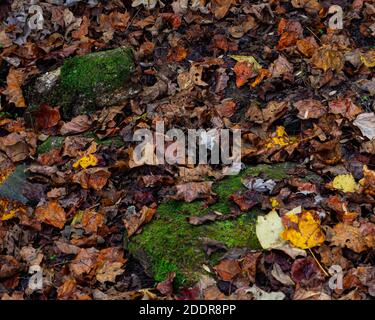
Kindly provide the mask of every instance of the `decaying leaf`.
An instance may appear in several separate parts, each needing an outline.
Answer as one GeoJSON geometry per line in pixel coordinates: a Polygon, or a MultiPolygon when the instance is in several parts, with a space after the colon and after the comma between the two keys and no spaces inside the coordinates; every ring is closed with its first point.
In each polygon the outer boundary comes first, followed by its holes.
{"type": "Polygon", "coordinates": [[[38,221],[40,221],[54,226],[60,229],[64,227],[66,220],[66,215],[64,210],[59,204],[57,201],[51,201],[46,204],[38,207],[37,207],[34,213],[38,221]]]}
{"type": "Polygon", "coordinates": [[[343,248],[346,247],[358,253],[362,252],[370,248],[375,248],[375,225],[371,223],[364,223],[359,226],[361,227],[356,227],[349,224],[344,223],[340,223],[334,226],[333,231],[332,244],[343,248]]]}
{"type": "Polygon", "coordinates": [[[344,192],[355,192],[357,191],[359,187],[354,178],[351,174],[342,174],[344,175],[339,175],[335,177],[331,183],[328,186],[338,190],[340,190],[344,192]]]}
{"type": "Polygon", "coordinates": [[[207,199],[214,195],[212,191],[212,182],[189,182],[189,183],[178,185],[176,187],[177,191],[175,196],[172,197],[177,200],[182,200],[187,202],[191,202],[197,199],[207,199]]]}
{"type": "Polygon", "coordinates": [[[342,55],[339,51],[328,48],[323,47],[317,50],[316,50],[312,57],[311,61],[314,66],[326,72],[329,70],[333,70],[337,72],[340,72],[343,68],[344,64],[343,63],[344,60],[342,55]]]}
{"type": "Polygon", "coordinates": [[[289,241],[293,246],[303,249],[306,249],[321,245],[325,241],[325,236],[321,229],[320,220],[316,213],[312,211],[302,211],[302,213],[298,215],[293,213],[291,214],[287,214],[283,217],[283,221],[286,228],[281,234],[282,238],[289,241]]]}
{"type": "Polygon", "coordinates": [[[281,219],[276,211],[277,210],[271,210],[267,215],[263,216],[258,216],[256,226],[256,234],[259,241],[263,249],[270,249],[280,247],[285,241],[281,239],[280,234],[284,231],[284,227],[281,219]]]}
{"type": "Polygon", "coordinates": [[[5,92],[4,92],[8,97],[8,98],[11,103],[14,103],[17,108],[25,108],[27,107],[25,101],[21,87],[22,86],[25,79],[25,76],[23,71],[19,69],[11,68],[7,77],[7,88],[5,92]]]}
{"type": "Polygon", "coordinates": [[[81,171],[73,175],[72,180],[72,182],[80,184],[82,188],[87,189],[91,188],[95,190],[101,190],[107,183],[108,179],[111,175],[107,168],[89,168],[81,171]]]}

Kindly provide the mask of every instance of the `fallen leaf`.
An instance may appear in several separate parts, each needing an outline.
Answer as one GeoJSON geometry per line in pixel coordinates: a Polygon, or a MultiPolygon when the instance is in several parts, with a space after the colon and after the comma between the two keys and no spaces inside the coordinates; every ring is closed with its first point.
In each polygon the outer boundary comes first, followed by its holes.
{"type": "Polygon", "coordinates": [[[216,19],[221,19],[226,16],[233,2],[233,0],[212,0],[211,5],[211,10],[214,15],[216,19]]]}
{"type": "Polygon", "coordinates": [[[360,56],[360,60],[364,63],[366,67],[371,68],[375,67],[375,50],[371,50],[360,56]]]}
{"type": "Polygon", "coordinates": [[[14,257],[7,255],[0,255],[0,279],[10,278],[11,277],[15,275],[19,272],[21,267],[19,263],[14,257]]]}
{"type": "Polygon", "coordinates": [[[315,51],[315,52],[312,57],[311,61],[314,66],[326,72],[329,70],[333,70],[337,72],[339,72],[343,69],[344,65],[343,60],[344,62],[343,56],[339,51],[332,49],[324,47],[322,47],[315,51]]]}
{"type": "Polygon", "coordinates": [[[82,188],[87,189],[91,188],[95,190],[100,190],[106,185],[108,180],[111,175],[111,173],[105,168],[87,168],[89,169],[84,169],[81,171],[73,175],[72,180],[72,182],[80,184],[82,188]]]}
{"type": "Polygon", "coordinates": [[[95,167],[98,163],[98,159],[92,154],[87,154],[89,155],[85,155],[78,160],[73,164],[73,168],[77,169],[79,167],[85,169],[91,166],[95,167]]]}
{"type": "Polygon", "coordinates": [[[208,181],[206,182],[190,182],[185,184],[181,184],[176,186],[176,195],[171,198],[178,200],[182,200],[186,202],[191,202],[197,199],[204,199],[211,198],[212,195],[214,195],[212,191],[212,186],[213,182],[208,181]]]}
{"type": "Polygon", "coordinates": [[[315,119],[319,118],[325,114],[326,112],[326,108],[322,105],[320,101],[313,99],[304,99],[306,100],[301,100],[294,103],[293,105],[297,108],[298,112],[297,116],[301,119],[315,119]]]}
{"type": "Polygon", "coordinates": [[[299,40],[298,39],[296,44],[299,51],[304,55],[309,58],[310,58],[319,47],[314,37],[312,36],[299,40]]]}
{"type": "Polygon", "coordinates": [[[331,240],[331,244],[343,248],[347,247],[355,252],[360,253],[368,249],[373,249],[375,246],[375,225],[370,223],[365,224],[361,224],[361,226],[357,227],[344,223],[337,223],[333,228],[333,235],[331,240]]]}
{"type": "Polygon", "coordinates": [[[361,131],[363,136],[364,136],[371,140],[375,138],[375,112],[370,112],[372,113],[363,113],[359,114],[355,120],[354,119],[353,124],[357,126],[361,131]]]}
{"type": "Polygon", "coordinates": [[[354,178],[351,174],[342,174],[344,175],[339,175],[334,178],[334,180],[328,185],[335,189],[340,190],[344,192],[357,192],[359,187],[354,178]]]}
{"type": "Polygon", "coordinates": [[[241,271],[241,269],[238,261],[233,259],[222,259],[219,264],[214,267],[214,269],[220,278],[225,281],[232,281],[241,271]]]}
{"type": "Polygon", "coordinates": [[[312,211],[302,211],[302,213],[298,215],[296,214],[286,214],[283,218],[284,225],[286,225],[286,229],[281,233],[281,238],[290,242],[294,246],[298,248],[305,249],[311,248],[316,246],[320,246],[324,242],[325,238],[320,226],[320,220],[316,213],[312,211]]]}
{"type": "Polygon", "coordinates": [[[284,227],[281,219],[276,211],[272,209],[267,215],[263,216],[258,216],[256,226],[256,234],[259,241],[263,249],[270,249],[280,247],[285,241],[281,239],[280,234],[284,231],[284,227]]]}
{"type": "Polygon", "coordinates": [[[20,69],[16,69],[12,67],[9,71],[7,78],[7,87],[5,91],[4,92],[8,97],[9,102],[14,103],[17,108],[27,108],[21,87],[22,86],[25,79],[25,75],[23,71],[20,69]]]}
{"type": "Polygon", "coordinates": [[[112,247],[101,250],[99,253],[96,264],[97,264],[96,269],[96,278],[99,282],[103,283],[108,282],[115,282],[117,276],[121,275],[124,271],[122,267],[126,262],[127,260],[123,258],[124,253],[122,249],[117,247],[112,247]]]}
{"type": "Polygon", "coordinates": [[[340,115],[350,120],[352,120],[359,114],[363,112],[361,108],[355,104],[354,104],[350,98],[340,98],[336,100],[334,100],[329,102],[329,110],[331,113],[340,115]]]}
{"type": "Polygon", "coordinates": [[[284,56],[280,55],[279,56],[269,67],[269,69],[268,69],[272,76],[272,78],[275,78],[280,77],[286,74],[290,74],[293,73],[293,66],[284,56]]]}
{"type": "Polygon", "coordinates": [[[246,290],[246,293],[251,293],[253,296],[254,300],[284,300],[286,296],[285,295],[284,293],[280,291],[274,292],[267,292],[261,289],[255,285],[254,284],[251,288],[246,290]]]}
{"type": "Polygon", "coordinates": [[[253,64],[252,64],[248,62],[244,61],[242,62],[237,62],[234,67],[233,70],[236,75],[236,86],[239,87],[243,86],[248,80],[256,76],[256,72],[253,67],[253,64]]]}
{"type": "Polygon", "coordinates": [[[71,261],[70,266],[69,265],[70,270],[75,277],[78,277],[82,275],[88,275],[95,267],[97,262],[97,258],[99,253],[97,249],[93,248],[82,248],[84,249],[80,249],[76,257],[71,261]]]}
{"type": "Polygon", "coordinates": [[[104,223],[104,214],[100,212],[96,212],[91,210],[85,210],[82,215],[81,224],[83,229],[88,233],[96,233],[99,227],[101,227],[104,223]]]}
{"type": "Polygon", "coordinates": [[[151,221],[156,212],[156,207],[151,207],[143,206],[141,210],[137,213],[134,207],[130,207],[127,211],[124,219],[123,220],[125,227],[127,231],[127,237],[129,238],[136,233],[136,232],[142,225],[147,223],[151,221]]]}
{"type": "Polygon", "coordinates": [[[259,193],[255,191],[249,191],[238,191],[229,197],[233,201],[240,207],[241,211],[247,211],[256,205],[262,203],[263,199],[263,196],[259,193]]]}
{"type": "Polygon", "coordinates": [[[43,104],[34,114],[34,116],[36,123],[37,128],[44,129],[52,128],[53,127],[59,123],[60,119],[60,113],[58,108],[52,108],[48,105],[47,104],[43,104]]]}
{"type": "Polygon", "coordinates": [[[79,115],[71,120],[70,122],[64,123],[59,132],[63,135],[81,133],[86,131],[90,129],[91,125],[91,121],[88,115],[79,115]]]}
{"type": "Polygon", "coordinates": [[[38,221],[46,223],[54,226],[60,229],[64,227],[66,220],[66,215],[64,210],[59,204],[57,201],[51,201],[46,204],[43,205],[36,208],[34,213],[38,221]]]}

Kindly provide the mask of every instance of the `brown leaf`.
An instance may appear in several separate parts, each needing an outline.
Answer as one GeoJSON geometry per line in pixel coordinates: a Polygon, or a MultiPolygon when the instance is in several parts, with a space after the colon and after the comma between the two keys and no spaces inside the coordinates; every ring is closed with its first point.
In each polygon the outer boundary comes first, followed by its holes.
{"type": "Polygon", "coordinates": [[[18,262],[14,257],[7,255],[0,255],[0,279],[3,279],[11,277],[17,274],[20,270],[20,266],[18,262]]]}
{"type": "Polygon", "coordinates": [[[335,70],[333,71],[339,72],[343,69],[344,65],[343,60],[344,62],[343,56],[339,51],[332,49],[324,47],[319,48],[321,49],[316,50],[312,57],[311,61],[314,66],[326,72],[329,70],[335,70]]]}
{"type": "Polygon", "coordinates": [[[171,295],[173,292],[173,281],[176,275],[176,273],[174,272],[169,272],[167,276],[166,280],[163,281],[157,284],[156,289],[163,295],[171,295]]]}
{"type": "Polygon", "coordinates": [[[260,203],[262,203],[263,197],[261,194],[255,191],[244,191],[246,192],[241,191],[237,191],[237,192],[229,197],[233,201],[240,207],[241,211],[246,211],[250,209],[256,205],[260,203]]]}
{"type": "Polygon", "coordinates": [[[87,189],[91,188],[95,190],[100,190],[106,185],[108,180],[111,175],[111,173],[105,168],[87,168],[73,175],[72,180],[72,182],[80,184],[82,188],[87,189]]]}
{"type": "Polygon", "coordinates": [[[212,186],[213,182],[192,182],[188,183],[179,185],[176,186],[177,191],[175,196],[172,197],[173,199],[178,200],[182,200],[186,202],[191,202],[197,199],[205,199],[209,198],[213,195],[212,190],[212,186]]]}
{"type": "Polygon", "coordinates": [[[269,68],[269,72],[270,72],[273,78],[282,76],[285,74],[289,74],[293,73],[293,66],[284,56],[280,55],[270,66],[269,68]]]}
{"type": "Polygon", "coordinates": [[[98,254],[99,254],[98,250],[94,248],[87,248],[89,249],[83,248],[85,249],[80,249],[77,255],[74,259],[70,264],[70,270],[75,277],[78,277],[82,275],[87,275],[96,267],[98,254]]]}
{"type": "Polygon", "coordinates": [[[57,201],[51,201],[46,204],[38,207],[37,207],[34,213],[38,221],[46,223],[54,226],[60,229],[64,227],[66,220],[66,215],[64,209],[59,205],[57,201]]]}
{"type": "Polygon", "coordinates": [[[60,300],[91,300],[91,297],[82,293],[81,291],[77,289],[77,284],[74,278],[68,278],[57,290],[57,299],[60,300]]]}
{"type": "Polygon", "coordinates": [[[354,104],[350,98],[339,98],[339,99],[332,101],[329,102],[329,111],[334,114],[338,114],[350,120],[354,120],[355,116],[364,111],[360,108],[360,107],[354,104]]]}
{"type": "Polygon", "coordinates": [[[298,101],[293,104],[297,109],[298,110],[298,114],[297,116],[301,119],[309,119],[313,118],[314,119],[319,118],[325,114],[326,112],[326,108],[322,105],[320,101],[313,99],[305,99],[307,100],[302,100],[298,101]]]}
{"type": "Polygon", "coordinates": [[[309,57],[310,58],[319,47],[314,37],[312,36],[302,39],[297,41],[297,47],[300,52],[307,57],[309,57]]]}
{"type": "Polygon", "coordinates": [[[88,115],[79,115],[71,120],[70,122],[66,123],[64,123],[60,130],[61,135],[74,134],[84,132],[90,129],[92,123],[88,115]]]}
{"type": "Polygon", "coordinates": [[[334,234],[332,238],[332,245],[339,246],[343,248],[346,247],[358,253],[360,253],[370,248],[375,248],[375,224],[369,223],[362,223],[359,228],[352,225],[344,223],[338,223],[333,229],[334,234]]]}
{"type": "Polygon", "coordinates": [[[123,220],[125,227],[127,230],[127,234],[128,238],[135,234],[138,229],[139,229],[141,225],[148,223],[152,219],[156,212],[156,207],[151,207],[143,206],[140,212],[136,213],[135,210],[128,210],[124,220],[123,218],[123,220]]]}
{"type": "Polygon", "coordinates": [[[4,92],[8,97],[9,102],[14,103],[17,108],[27,108],[21,87],[22,86],[25,79],[25,75],[23,71],[20,69],[11,68],[9,71],[7,78],[7,87],[5,92],[4,92]]]}
{"type": "Polygon", "coordinates": [[[238,261],[237,260],[229,259],[222,259],[219,264],[214,267],[214,269],[220,278],[225,281],[230,281],[234,279],[241,271],[241,269],[238,261]]]}
{"type": "Polygon", "coordinates": [[[43,104],[34,114],[34,116],[36,123],[37,128],[42,129],[47,129],[57,125],[60,120],[60,113],[58,108],[53,108],[46,104],[43,104]]]}
{"type": "Polygon", "coordinates": [[[211,10],[214,15],[216,19],[220,19],[226,16],[233,2],[233,0],[212,0],[211,3],[211,10]]]}
{"type": "Polygon", "coordinates": [[[100,283],[109,282],[115,282],[116,277],[124,272],[122,268],[126,261],[123,257],[124,253],[122,249],[117,247],[112,247],[101,250],[97,258],[96,274],[96,278],[100,283]]]}
{"type": "Polygon", "coordinates": [[[91,210],[85,210],[83,213],[81,223],[83,229],[88,233],[96,233],[99,227],[101,227],[104,223],[104,214],[100,212],[96,212],[91,210]]]}

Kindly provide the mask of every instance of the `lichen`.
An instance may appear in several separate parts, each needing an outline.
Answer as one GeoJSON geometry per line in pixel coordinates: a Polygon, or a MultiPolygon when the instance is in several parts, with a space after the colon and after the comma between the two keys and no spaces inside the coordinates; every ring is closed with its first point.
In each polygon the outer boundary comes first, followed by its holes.
{"type": "Polygon", "coordinates": [[[238,190],[243,189],[242,180],[243,176],[264,174],[270,178],[281,179],[286,177],[286,170],[292,166],[288,164],[278,164],[274,165],[261,165],[246,168],[239,175],[229,176],[214,184],[213,189],[218,196],[218,202],[206,208],[204,201],[195,201],[191,203],[187,203],[175,200],[160,204],[156,216],[152,222],[145,226],[142,233],[131,238],[127,249],[137,257],[147,257],[147,262],[151,267],[151,271],[156,281],[163,281],[167,274],[172,271],[176,272],[176,285],[190,284],[197,280],[200,274],[204,272],[202,264],[212,265],[217,262],[217,256],[207,257],[203,250],[202,243],[203,237],[219,241],[228,248],[239,247],[245,247],[253,249],[260,248],[255,232],[255,219],[259,211],[253,210],[233,220],[217,221],[198,226],[193,226],[187,222],[186,218],[192,215],[204,215],[211,211],[218,211],[224,214],[228,214],[233,203],[229,200],[229,196],[238,190]]]}

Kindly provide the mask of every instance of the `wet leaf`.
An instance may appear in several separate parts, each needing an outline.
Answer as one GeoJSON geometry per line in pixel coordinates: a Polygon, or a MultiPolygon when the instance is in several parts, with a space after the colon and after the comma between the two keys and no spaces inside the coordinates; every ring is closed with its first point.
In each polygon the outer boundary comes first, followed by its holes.
{"type": "Polygon", "coordinates": [[[19,69],[11,68],[7,77],[7,87],[5,92],[4,93],[8,96],[8,100],[12,103],[18,108],[25,108],[27,107],[25,101],[21,87],[22,86],[25,79],[25,75],[23,71],[19,69]]]}
{"type": "Polygon", "coordinates": [[[258,216],[256,226],[256,234],[259,241],[263,249],[268,249],[277,248],[281,246],[285,241],[281,239],[280,234],[284,231],[284,227],[281,219],[276,211],[272,209],[267,215],[263,216],[258,216]]]}
{"type": "Polygon", "coordinates": [[[57,228],[61,229],[64,227],[66,220],[66,214],[64,210],[59,204],[57,201],[51,201],[46,204],[43,205],[36,208],[35,213],[34,213],[38,221],[46,223],[56,227],[57,228]]]}
{"type": "Polygon", "coordinates": [[[320,220],[316,213],[311,211],[304,211],[300,214],[286,214],[283,218],[284,225],[286,225],[286,229],[281,233],[281,238],[287,240],[294,246],[298,248],[305,249],[311,248],[316,246],[320,246],[324,242],[325,238],[324,234],[321,229],[320,224],[320,220]]]}

